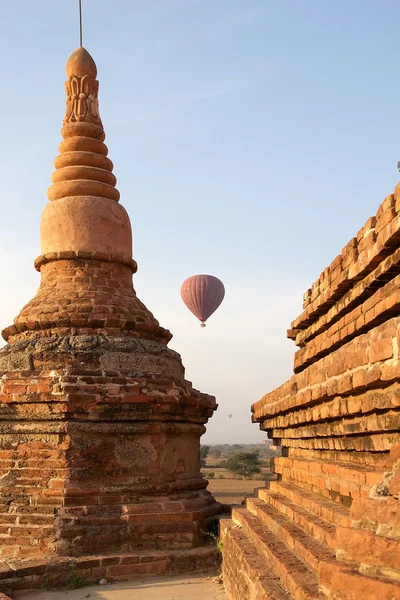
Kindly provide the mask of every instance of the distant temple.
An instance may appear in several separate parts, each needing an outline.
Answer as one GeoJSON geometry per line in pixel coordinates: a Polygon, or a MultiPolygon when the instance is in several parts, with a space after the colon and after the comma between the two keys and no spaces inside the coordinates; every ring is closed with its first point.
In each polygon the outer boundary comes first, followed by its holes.
{"type": "Polygon", "coordinates": [[[303,312],[294,322],[287,335],[300,347],[295,354],[293,377],[278,389],[268,394],[252,407],[253,419],[282,449],[282,458],[275,458],[274,469],[279,481],[270,482],[270,489],[259,489],[256,497],[247,499],[246,508],[234,509],[231,520],[223,521],[221,527],[224,546],[223,576],[230,600],[314,600],[326,598],[332,600],[400,600],[400,594],[400,317],[400,184],[342,251],[305,294],[303,312]]]}
{"type": "Polygon", "coordinates": [[[138,266],[132,258],[132,237],[129,216],[121,206],[98,107],[97,67],[88,52],[80,46],[67,62],[67,104],[53,180],[41,221],[41,256],[34,262],[41,275],[40,289],[2,334],[7,344],[0,352],[0,590],[42,587],[44,578],[52,585],[64,585],[73,569],[85,583],[142,575],[203,568],[215,562],[215,548],[204,544],[203,530],[220,511],[220,506],[206,489],[207,482],[200,473],[199,439],[217,406],[214,397],[196,391],[185,378],[180,355],[166,347],[172,335],[165,330],[137,297],[131,279],[138,266]]]}

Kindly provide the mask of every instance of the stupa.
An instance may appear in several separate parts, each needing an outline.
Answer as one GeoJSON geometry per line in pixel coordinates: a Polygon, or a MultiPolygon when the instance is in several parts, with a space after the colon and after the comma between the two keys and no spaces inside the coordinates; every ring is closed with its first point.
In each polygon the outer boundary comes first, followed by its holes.
{"type": "Polygon", "coordinates": [[[34,263],[42,278],[37,294],[2,333],[7,344],[0,352],[0,561],[33,558],[51,563],[53,557],[64,557],[80,565],[86,555],[98,556],[91,568],[112,567],[111,578],[122,574],[151,572],[162,571],[166,564],[187,564],[212,556],[204,544],[203,530],[221,509],[209,492],[200,471],[199,440],[216,406],[215,398],[195,390],[185,378],[180,355],[166,346],[172,337],[137,297],[131,279],[138,266],[132,258],[132,237],[129,217],[121,203],[99,113],[97,68],[90,54],[81,46],[73,52],[67,64],[66,107],[58,156],[41,221],[41,255],[34,263]]]}

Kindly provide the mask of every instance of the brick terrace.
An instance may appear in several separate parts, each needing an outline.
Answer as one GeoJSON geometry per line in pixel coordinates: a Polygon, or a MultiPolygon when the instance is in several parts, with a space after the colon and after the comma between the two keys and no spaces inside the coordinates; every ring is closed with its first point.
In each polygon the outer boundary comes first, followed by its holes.
{"type": "Polygon", "coordinates": [[[300,349],[295,353],[293,377],[279,388],[265,396],[252,406],[253,418],[282,448],[282,457],[275,460],[274,469],[279,479],[247,501],[246,508],[233,510],[232,519],[223,521],[224,556],[223,569],[228,594],[231,600],[315,600],[322,597],[332,600],[400,599],[400,516],[399,505],[400,483],[400,367],[399,358],[400,304],[400,186],[382,202],[375,217],[371,218],[304,295],[304,311],[292,324],[288,334],[300,349]]]}

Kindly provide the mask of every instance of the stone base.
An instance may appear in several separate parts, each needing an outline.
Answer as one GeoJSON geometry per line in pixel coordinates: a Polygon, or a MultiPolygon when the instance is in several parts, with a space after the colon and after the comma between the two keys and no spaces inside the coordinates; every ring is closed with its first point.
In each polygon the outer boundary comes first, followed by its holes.
{"type": "Polygon", "coordinates": [[[161,343],[129,336],[110,336],[94,332],[90,335],[29,335],[0,350],[0,560],[38,558],[42,555],[77,556],[113,551],[126,552],[196,548],[202,541],[201,533],[210,519],[220,513],[220,507],[206,490],[207,483],[200,471],[200,437],[205,431],[204,425],[216,407],[215,399],[194,389],[184,378],[184,370],[179,355],[161,343]]]}
{"type": "Polygon", "coordinates": [[[206,572],[215,570],[219,563],[219,553],[214,545],[206,545],[186,550],[178,550],[125,553],[112,553],[74,558],[63,558],[52,557],[35,560],[4,561],[0,562],[0,598],[4,598],[1,593],[11,595],[14,591],[21,590],[54,589],[78,587],[97,583],[104,578],[109,582],[120,581],[126,581],[140,577],[160,575],[171,575],[198,571],[206,572]]]}

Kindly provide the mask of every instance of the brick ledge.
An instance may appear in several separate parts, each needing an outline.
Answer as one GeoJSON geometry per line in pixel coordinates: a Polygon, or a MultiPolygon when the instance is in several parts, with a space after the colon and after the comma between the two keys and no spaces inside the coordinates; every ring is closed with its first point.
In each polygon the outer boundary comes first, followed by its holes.
{"type": "Polygon", "coordinates": [[[36,559],[0,561],[0,600],[11,600],[6,594],[12,595],[13,591],[40,589],[56,589],[67,587],[71,577],[81,580],[86,585],[98,583],[100,579],[105,578],[110,582],[117,581],[125,581],[137,578],[150,577],[156,575],[166,575],[191,572],[199,570],[213,571],[219,563],[219,553],[214,545],[205,545],[196,548],[162,551],[152,550],[136,552],[114,553],[109,553],[102,555],[91,555],[76,557],[44,557],[36,559]]]}

